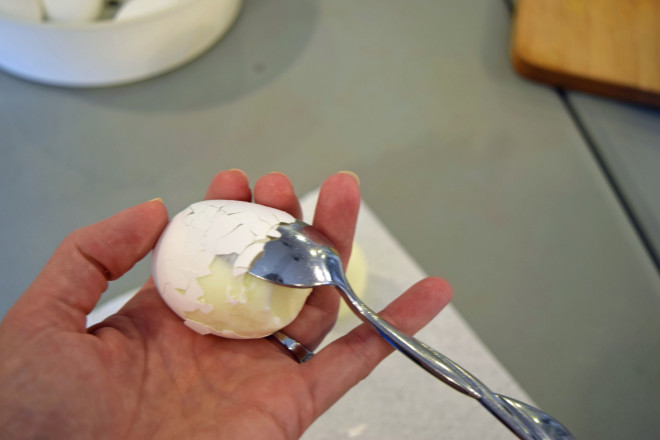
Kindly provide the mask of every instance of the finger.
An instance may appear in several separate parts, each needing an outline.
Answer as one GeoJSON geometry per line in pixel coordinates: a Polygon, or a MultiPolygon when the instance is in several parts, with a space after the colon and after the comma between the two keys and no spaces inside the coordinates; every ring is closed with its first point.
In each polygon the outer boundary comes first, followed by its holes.
{"type": "MultiPolygon", "coordinates": [[[[254,191],[255,197],[255,202],[261,204],[273,207],[287,212],[297,218],[302,218],[302,210],[298,199],[291,183],[287,176],[281,173],[271,173],[260,178],[255,185],[254,191]]],[[[303,344],[309,346],[311,350],[320,342],[325,334],[330,330],[332,322],[328,323],[314,319],[314,315],[313,311],[306,311],[309,307],[305,305],[292,325],[287,326],[283,331],[290,336],[298,340],[303,344]]]]}
{"type": "Polygon", "coordinates": [[[360,203],[359,181],[356,175],[350,172],[342,172],[331,176],[324,182],[320,190],[313,222],[314,227],[324,233],[333,243],[342,258],[345,268],[350,255],[360,203]]]}
{"type": "MultiPolygon", "coordinates": [[[[331,176],[322,184],[319,194],[313,222],[314,226],[330,238],[335,245],[342,258],[345,266],[348,260],[356,225],[360,202],[359,180],[355,174],[348,172],[342,172],[331,176]]],[[[335,324],[340,299],[339,295],[333,287],[325,286],[314,289],[307,300],[306,304],[296,319],[283,331],[313,351],[335,324]]]]}
{"type": "Polygon", "coordinates": [[[261,177],[256,183],[254,189],[254,201],[256,203],[272,207],[287,212],[297,218],[302,218],[302,212],[299,201],[295,194],[293,186],[287,176],[281,173],[271,173],[261,177]]]}
{"type": "Polygon", "coordinates": [[[206,200],[230,200],[251,201],[251,192],[247,175],[243,171],[236,169],[222,171],[217,174],[212,180],[207,190],[205,197],[206,200]]]}
{"type": "MultiPolygon", "coordinates": [[[[309,370],[309,376],[314,400],[321,413],[327,409],[352,387],[369,374],[394,349],[379,334],[366,324],[362,324],[348,334],[327,346],[305,365],[309,370]]],[[[427,278],[414,285],[392,303],[380,315],[397,328],[407,334],[412,335],[422,328],[448,304],[452,295],[450,286],[441,278],[427,278]]]]}
{"type": "MultiPolygon", "coordinates": [[[[322,185],[319,193],[314,222],[314,226],[318,228],[330,238],[338,242],[338,250],[343,253],[344,263],[347,260],[355,230],[360,201],[358,178],[352,173],[338,173],[328,178],[322,185]]],[[[316,348],[334,325],[336,319],[340,298],[334,287],[324,286],[314,289],[300,313],[292,323],[283,329],[284,333],[292,337],[311,350],[316,348]]]]}
{"type": "MultiPolygon", "coordinates": [[[[360,204],[359,180],[355,174],[348,172],[341,172],[329,177],[322,185],[319,194],[313,222],[314,226],[330,238],[341,256],[344,266],[348,263],[360,204]]],[[[283,330],[287,334],[312,350],[317,347],[325,336],[334,326],[340,301],[339,293],[333,288],[326,285],[315,289],[308,298],[305,306],[295,320],[283,330]]]]}
{"type": "Polygon", "coordinates": [[[94,307],[110,281],[119,278],[152,249],[167,223],[167,211],[161,200],[156,199],[125,210],[103,221],[80,229],[72,233],[62,242],[39,275],[17,303],[15,309],[18,315],[29,313],[37,313],[39,325],[63,329],[85,330],[86,316],[94,307]]]}

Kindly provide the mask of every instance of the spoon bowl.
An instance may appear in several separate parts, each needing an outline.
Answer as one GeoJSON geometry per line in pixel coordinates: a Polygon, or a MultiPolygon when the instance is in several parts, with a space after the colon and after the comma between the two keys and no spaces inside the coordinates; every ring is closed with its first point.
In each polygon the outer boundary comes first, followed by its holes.
{"type": "Polygon", "coordinates": [[[291,224],[281,224],[277,229],[281,236],[266,243],[263,254],[254,261],[249,271],[251,275],[279,285],[302,288],[332,285],[338,289],[351,310],[400,352],[438,379],[457,390],[477,400],[516,435],[523,440],[568,440],[574,438],[567,428],[548,414],[530,405],[493,392],[484,384],[453,361],[422,342],[401,332],[378,315],[359,299],[346,279],[341,259],[330,240],[323,233],[303,222],[297,221],[291,224]]]}

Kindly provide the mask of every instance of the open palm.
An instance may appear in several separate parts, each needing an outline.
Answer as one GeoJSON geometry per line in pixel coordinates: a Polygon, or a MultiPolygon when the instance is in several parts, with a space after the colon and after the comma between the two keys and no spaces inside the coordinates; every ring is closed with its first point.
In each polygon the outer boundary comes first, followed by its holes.
{"type": "MultiPolygon", "coordinates": [[[[324,348],[306,364],[298,364],[280,345],[268,339],[235,340],[194,333],[162,302],[151,280],[116,314],[87,330],[85,317],[97,303],[109,280],[118,278],[151,250],[167,222],[167,214],[161,201],[156,200],[130,208],[102,222],[73,232],[58,248],[45,268],[0,324],[0,430],[5,438],[164,438],[297,439],[312,422],[377,365],[392,349],[367,327],[361,326],[324,348]]],[[[326,180],[320,194],[313,224],[331,238],[347,262],[359,206],[359,189],[355,177],[340,172],[326,180]]],[[[242,171],[220,172],[211,183],[205,198],[248,200],[285,210],[300,218],[300,207],[289,180],[278,172],[260,178],[252,192],[242,171]]],[[[414,333],[435,316],[450,299],[450,289],[442,279],[428,278],[415,285],[385,310],[382,315],[406,332],[414,333]]],[[[283,331],[311,349],[316,348],[335,323],[339,297],[330,287],[316,288],[298,317],[283,331]]]]}

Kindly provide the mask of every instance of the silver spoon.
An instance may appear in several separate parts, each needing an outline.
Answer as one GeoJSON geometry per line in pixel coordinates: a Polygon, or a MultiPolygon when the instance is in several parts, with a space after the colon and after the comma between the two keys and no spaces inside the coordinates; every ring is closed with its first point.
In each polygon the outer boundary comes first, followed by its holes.
{"type": "Polygon", "coordinates": [[[387,341],[397,349],[432,375],[459,391],[477,400],[516,435],[523,440],[565,440],[574,439],[571,433],[557,420],[540,410],[522,402],[493,392],[485,385],[453,361],[422,342],[399,331],[375,313],[358,298],[352,290],[345,276],[340,258],[329,239],[319,231],[303,222],[298,221],[291,224],[282,224],[276,229],[281,233],[281,237],[271,240],[265,245],[263,254],[253,264],[248,272],[254,276],[279,285],[302,288],[329,285],[337,287],[353,312],[370,325],[387,341]]]}

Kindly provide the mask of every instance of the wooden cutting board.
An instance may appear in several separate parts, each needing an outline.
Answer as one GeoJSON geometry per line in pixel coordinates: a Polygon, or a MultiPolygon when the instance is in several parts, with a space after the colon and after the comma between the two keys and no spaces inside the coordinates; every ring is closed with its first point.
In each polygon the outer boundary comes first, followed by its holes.
{"type": "Polygon", "coordinates": [[[558,86],[656,106],[660,106],[660,0],[517,0],[516,5],[512,42],[512,58],[515,69],[524,77],[558,86]]]}

